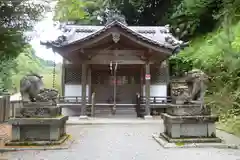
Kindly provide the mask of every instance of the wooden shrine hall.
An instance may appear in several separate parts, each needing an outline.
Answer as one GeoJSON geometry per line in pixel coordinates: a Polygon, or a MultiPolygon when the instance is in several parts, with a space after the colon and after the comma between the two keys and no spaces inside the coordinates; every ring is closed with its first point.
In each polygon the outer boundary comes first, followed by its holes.
{"type": "Polygon", "coordinates": [[[88,110],[90,108],[91,115],[100,116],[115,115],[136,116],[135,108],[138,104],[144,108],[144,115],[150,117],[151,109],[155,107],[164,107],[167,102],[167,87],[169,82],[168,63],[167,59],[181,48],[183,42],[173,37],[169,30],[169,26],[129,26],[118,21],[114,21],[104,26],[69,25],[65,25],[60,28],[63,34],[54,41],[46,41],[40,43],[53,49],[53,51],[59,54],[63,57],[62,80],[62,99],[59,103],[64,106],[63,110],[63,114],[71,116],[81,115],[82,117],[89,115],[88,110]],[[140,103],[136,97],[141,97],[140,103]]]}

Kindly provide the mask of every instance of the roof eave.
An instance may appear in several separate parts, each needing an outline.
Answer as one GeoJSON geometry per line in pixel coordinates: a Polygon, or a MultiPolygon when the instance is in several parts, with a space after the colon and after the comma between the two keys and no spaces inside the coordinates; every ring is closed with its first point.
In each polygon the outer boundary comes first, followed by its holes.
{"type": "Polygon", "coordinates": [[[172,51],[172,55],[177,55],[175,54],[181,53],[179,52],[185,49],[185,48],[189,46],[189,42],[185,42],[185,43],[179,45],[175,47],[172,51]]]}

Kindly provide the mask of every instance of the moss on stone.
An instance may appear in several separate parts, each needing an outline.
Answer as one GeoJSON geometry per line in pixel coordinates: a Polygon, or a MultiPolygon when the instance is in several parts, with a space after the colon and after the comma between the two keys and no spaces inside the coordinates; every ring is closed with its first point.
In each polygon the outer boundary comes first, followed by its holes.
{"type": "Polygon", "coordinates": [[[176,144],[175,142],[176,146],[184,146],[186,144],[183,142],[176,142],[176,144]]]}
{"type": "Polygon", "coordinates": [[[29,141],[23,142],[11,141],[14,142],[16,143],[7,143],[6,146],[21,146],[21,147],[25,146],[29,147],[33,146],[31,147],[38,146],[54,146],[63,144],[65,142],[70,139],[71,135],[67,134],[66,134],[62,136],[62,138],[65,137],[63,141],[59,140],[60,141],[51,141],[44,143],[39,143],[32,141],[34,142],[29,141]]]}
{"type": "Polygon", "coordinates": [[[63,115],[56,115],[58,116],[50,117],[44,117],[38,116],[27,118],[30,119],[43,119],[56,118],[61,118],[65,116],[63,115]]]}

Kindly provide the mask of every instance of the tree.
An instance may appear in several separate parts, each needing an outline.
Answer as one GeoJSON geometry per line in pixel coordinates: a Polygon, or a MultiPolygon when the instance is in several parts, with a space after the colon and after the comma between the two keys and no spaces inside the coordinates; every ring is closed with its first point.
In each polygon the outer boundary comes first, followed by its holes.
{"type": "Polygon", "coordinates": [[[49,3],[46,1],[41,1],[37,2],[37,0],[33,1],[34,0],[1,0],[0,3],[0,63],[0,89],[7,89],[11,85],[11,81],[10,77],[13,69],[14,70],[16,66],[15,58],[23,51],[27,44],[28,38],[25,32],[31,30],[34,24],[34,22],[38,21],[49,8],[49,3]]]}
{"type": "Polygon", "coordinates": [[[54,20],[56,20],[62,22],[73,22],[79,24],[95,24],[95,25],[103,23],[102,22],[101,16],[102,18],[105,11],[105,7],[107,3],[107,0],[58,0],[57,4],[55,8],[55,13],[54,20]]]}
{"type": "Polygon", "coordinates": [[[59,0],[59,6],[56,11],[57,19],[66,21],[71,20],[77,23],[84,24],[103,24],[106,20],[106,10],[119,10],[124,16],[128,25],[143,25],[147,26],[152,25],[163,25],[170,24],[173,34],[184,40],[188,40],[193,38],[199,35],[202,35],[212,31],[216,28],[219,23],[219,17],[231,10],[239,13],[239,0],[94,0],[59,0]],[[72,2],[78,2],[77,5],[72,2]],[[68,3],[61,3],[66,2],[68,3]]]}
{"type": "Polygon", "coordinates": [[[27,40],[28,40],[24,32],[29,30],[33,27],[34,23],[35,22],[41,18],[43,14],[48,8],[48,3],[46,2],[36,3],[35,1],[27,0],[1,0],[0,3],[0,42],[0,60],[4,59],[8,59],[12,57],[16,57],[23,50],[25,45],[27,44],[27,40]]]}

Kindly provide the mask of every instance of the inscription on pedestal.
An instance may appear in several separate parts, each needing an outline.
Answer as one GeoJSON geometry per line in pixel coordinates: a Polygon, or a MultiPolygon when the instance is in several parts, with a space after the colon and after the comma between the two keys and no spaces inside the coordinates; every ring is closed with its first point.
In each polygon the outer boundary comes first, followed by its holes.
{"type": "Polygon", "coordinates": [[[201,105],[195,104],[186,104],[182,105],[178,104],[170,104],[168,108],[166,109],[166,113],[170,114],[171,115],[185,116],[202,115],[210,115],[210,109],[204,106],[204,107],[199,106],[201,105]]]}
{"type": "Polygon", "coordinates": [[[16,112],[15,117],[18,118],[23,118],[40,117],[44,118],[51,117],[55,117],[60,115],[61,113],[61,109],[58,107],[40,107],[42,108],[38,107],[24,107],[22,108],[16,108],[16,112]]]}

